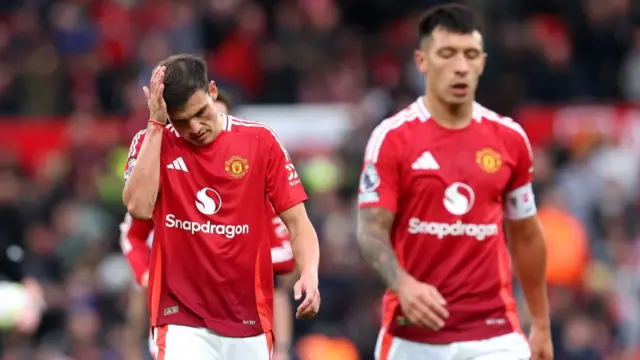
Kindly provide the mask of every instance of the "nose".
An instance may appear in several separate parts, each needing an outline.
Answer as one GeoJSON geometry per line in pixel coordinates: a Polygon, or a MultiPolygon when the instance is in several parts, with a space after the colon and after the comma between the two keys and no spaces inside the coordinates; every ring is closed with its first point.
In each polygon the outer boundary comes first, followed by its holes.
{"type": "Polygon", "coordinates": [[[455,57],[454,68],[455,74],[458,76],[465,76],[469,73],[470,69],[469,63],[467,58],[463,54],[459,54],[455,57]]]}
{"type": "Polygon", "coordinates": [[[189,132],[193,134],[197,134],[201,132],[202,128],[202,125],[195,119],[191,119],[189,122],[189,132]]]}

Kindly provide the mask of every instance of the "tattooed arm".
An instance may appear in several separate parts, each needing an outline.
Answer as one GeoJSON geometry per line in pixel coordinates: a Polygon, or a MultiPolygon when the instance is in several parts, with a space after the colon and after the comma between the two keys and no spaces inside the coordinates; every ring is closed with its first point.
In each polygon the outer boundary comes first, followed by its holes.
{"type": "Polygon", "coordinates": [[[390,232],[394,221],[395,215],[389,210],[377,207],[360,208],[358,220],[358,231],[357,235],[362,255],[367,263],[375,270],[378,275],[388,288],[395,292],[397,291],[399,280],[404,271],[400,265],[390,242],[390,232]]]}

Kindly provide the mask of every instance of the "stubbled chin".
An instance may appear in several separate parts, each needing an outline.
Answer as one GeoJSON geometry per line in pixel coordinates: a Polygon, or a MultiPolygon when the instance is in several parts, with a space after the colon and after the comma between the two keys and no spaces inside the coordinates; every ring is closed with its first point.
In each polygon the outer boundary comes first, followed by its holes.
{"type": "Polygon", "coordinates": [[[202,138],[204,139],[191,139],[190,142],[195,145],[198,146],[205,146],[211,143],[213,139],[209,136],[206,136],[202,138]]]}

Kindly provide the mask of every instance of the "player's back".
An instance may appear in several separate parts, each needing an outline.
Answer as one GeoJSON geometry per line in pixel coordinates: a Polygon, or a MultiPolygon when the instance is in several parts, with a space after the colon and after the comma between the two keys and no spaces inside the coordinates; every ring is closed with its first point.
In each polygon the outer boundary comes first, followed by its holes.
{"type": "MultiPolygon", "coordinates": [[[[175,324],[209,328],[224,336],[238,337],[253,336],[270,330],[273,304],[273,274],[270,253],[270,216],[265,210],[269,204],[267,196],[275,191],[273,176],[271,168],[281,165],[278,174],[286,182],[285,164],[276,161],[270,156],[279,142],[270,129],[258,123],[244,121],[227,116],[223,130],[212,143],[204,147],[196,147],[181,139],[171,127],[165,129],[162,145],[160,189],[154,213],[155,230],[150,273],[150,308],[153,325],[175,324]]],[[[299,197],[273,204],[280,212],[303,200],[299,197]]]]}
{"type": "Polygon", "coordinates": [[[457,341],[474,340],[508,333],[519,329],[511,287],[510,259],[503,234],[503,194],[530,182],[530,163],[528,143],[519,126],[508,119],[503,119],[478,104],[474,105],[474,120],[464,129],[454,130],[443,127],[430,117],[420,97],[414,104],[395,116],[382,122],[373,133],[365,154],[365,166],[360,195],[361,207],[378,206],[389,208],[396,214],[391,236],[392,244],[403,267],[418,280],[435,286],[445,298],[450,315],[443,330],[432,332],[409,325],[403,316],[395,294],[388,292],[385,297],[384,324],[393,335],[411,340],[432,343],[448,343],[457,341]]]}

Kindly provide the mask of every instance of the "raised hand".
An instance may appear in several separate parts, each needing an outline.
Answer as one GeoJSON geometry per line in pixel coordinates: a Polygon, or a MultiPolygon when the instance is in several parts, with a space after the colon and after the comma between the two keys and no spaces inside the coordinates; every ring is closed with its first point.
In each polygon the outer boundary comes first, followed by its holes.
{"type": "Polygon", "coordinates": [[[149,87],[144,86],[143,89],[150,113],[150,120],[162,124],[166,124],[168,120],[167,106],[163,98],[165,71],[166,73],[166,67],[160,66],[153,71],[149,87]]]}

